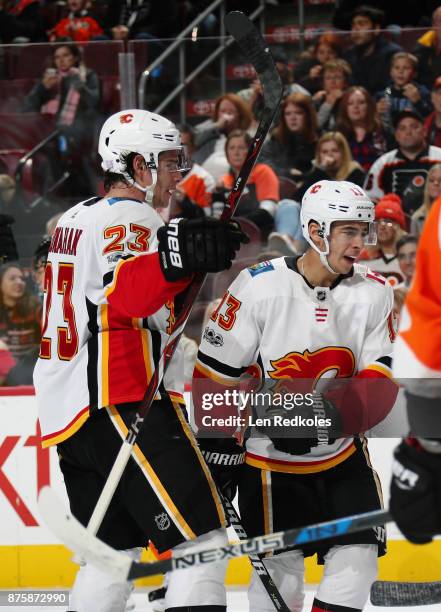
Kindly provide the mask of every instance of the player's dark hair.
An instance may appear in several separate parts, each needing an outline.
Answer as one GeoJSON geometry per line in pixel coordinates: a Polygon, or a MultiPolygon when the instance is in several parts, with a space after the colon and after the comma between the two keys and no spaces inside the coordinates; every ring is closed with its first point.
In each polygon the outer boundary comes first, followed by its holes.
{"type": "Polygon", "coordinates": [[[406,234],[403,236],[397,241],[396,246],[396,253],[404,246],[408,244],[418,244],[418,237],[412,234],[406,234]]]}
{"type": "MultiPolygon", "coordinates": [[[[124,183],[128,188],[130,185],[126,178],[122,174],[113,172],[108,172],[108,171],[104,173],[103,181],[104,183],[104,189],[107,193],[116,183],[124,183]]],[[[134,178],[133,171],[133,161],[138,153],[134,152],[130,152],[121,155],[121,160],[124,166],[124,170],[128,173],[131,178],[134,178]]]]}

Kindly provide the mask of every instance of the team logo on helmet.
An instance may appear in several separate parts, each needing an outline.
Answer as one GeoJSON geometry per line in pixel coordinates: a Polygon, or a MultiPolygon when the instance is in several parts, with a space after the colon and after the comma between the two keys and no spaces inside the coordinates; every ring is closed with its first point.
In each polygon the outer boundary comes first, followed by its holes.
{"type": "Polygon", "coordinates": [[[123,124],[129,123],[132,122],[133,118],[133,114],[129,113],[128,114],[122,115],[120,115],[120,123],[123,124]]]}

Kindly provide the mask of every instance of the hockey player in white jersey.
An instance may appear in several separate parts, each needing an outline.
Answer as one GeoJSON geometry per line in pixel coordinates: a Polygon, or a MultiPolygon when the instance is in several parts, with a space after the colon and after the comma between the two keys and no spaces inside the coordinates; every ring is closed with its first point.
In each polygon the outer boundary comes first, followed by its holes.
{"type": "MultiPolygon", "coordinates": [[[[99,147],[107,196],[81,202],[62,215],[51,242],[44,280],[45,302],[41,350],[34,377],[43,445],[56,445],[72,512],[86,526],[128,429],[149,382],[174,321],[175,297],[188,286],[194,271],[218,271],[230,267],[240,243],[246,239],[237,223],[208,219],[190,221],[175,220],[165,227],[154,208],[167,206],[185,167],[179,133],[170,121],[153,113],[135,109],[118,112],[106,121],[101,131],[99,147]]],[[[191,547],[193,542],[216,546],[226,541],[225,519],[215,486],[183,416],[183,366],[177,350],[137,439],[127,466],[97,535],[107,543],[134,556],[151,540],[160,553],[183,543],[191,547]]],[[[177,571],[171,578],[166,601],[168,611],[221,612],[227,608],[223,582],[212,578],[216,568],[177,571]]],[[[131,589],[130,583],[118,581],[85,563],[78,572],[69,607],[77,612],[123,612],[131,589]]]]}
{"type": "MultiPolygon", "coordinates": [[[[231,389],[245,372],[258,370],[268,389],[275,383],[287,383],[289,388],[305,389],[305,379],[310,392],[314,389],[313,413],[318,405],[321,415],[330,419],[330,425],[317,424],[290,434],[273,420],[258,427],[252,426],[246,435],[246,461],[239,483],[239,504],[243,525],[249,537],[381,508],[382,501],[378,479],[370,463],[365,438],[360,434],[382,420],[394,404],[398,388],[391,378],[391,351],[395,333],[392,316],[393,294],[385,279],[355,262],[362,248],[375,241],[374,205],[359,186],[348,182],[319,181],[304,194],[301,215],[303,233],[310,247],[301,258],[285,257],[261,263],[241,272],[231,286],[204,331],[193,378],[195,419],[199,427],[217,429],[219,410],[207,403],[209,389],[231,389]],[[348,380],[344,392],[335,385],[335,378],[348,380]]],[[[313,612],[362,610],[377,574],[377,557],[385,553],[385,529],[379,528],[328,541],[326,545],[315,545],[274,555],[264,560],[290,610],[300,612],[303,605],[304,557],[316,553],[326,568],[313,605],[313,612]]],[[[260,612],[273,610],[273,604],[255,574],[249,591],[250,611],[260,612]]],[[[216,454],[204,453],[215,477],[227,468],[217,464],[216,454]]],[[[271,408],[272,412],[291,416],[307,408],[271,408]]],[[[242,412],[237,421],[240,425],[256,423],[242,412]]]]}

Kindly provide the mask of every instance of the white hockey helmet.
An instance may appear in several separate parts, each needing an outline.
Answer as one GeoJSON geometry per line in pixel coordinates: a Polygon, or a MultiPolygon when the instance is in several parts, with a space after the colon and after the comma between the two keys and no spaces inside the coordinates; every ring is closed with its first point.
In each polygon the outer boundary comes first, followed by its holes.
{"type": "Polygon", "coordinates": [[[151,203],[153,196],[153,191],[157,181],[158,159],[161,152],[171,150],[179,152],[178,170],[183,171],[187,169],[180,140],[180,133],[172,122],[160,115],[145,110],[135,109],[129,109],[117,112],[107,119],[102,128],[100,133],[98,151],[102,161],[101,166],[103,170],[123,175],[127,181],[146,193],[146,201],[151,203]],[[147,187],[140,187],[126,171],[122,156],[131,152],[141,154],[152,174],[153,182],[147,187]]]}
{"type": "Polygon", "coordinates": [[[366,222],[368,226],[368,231],[365,238],[365,244],[376,244],[375,206],[362,188],[355,184],[347,181],[339,181],[323,180],[315,183],[306,191],[303,197],[300,215],[303,235],[312,248],[320,254],[321,261],[329,271],[335,273],[329,265],[327,259],[329,252],[329,237],[332,223],[336,221],[351,221],[366,222]],[[321,251],[313,242],[309,233],[309,225],[312,220],[319,224],[322,237],[325,243],[325,250],[321,251]]]}

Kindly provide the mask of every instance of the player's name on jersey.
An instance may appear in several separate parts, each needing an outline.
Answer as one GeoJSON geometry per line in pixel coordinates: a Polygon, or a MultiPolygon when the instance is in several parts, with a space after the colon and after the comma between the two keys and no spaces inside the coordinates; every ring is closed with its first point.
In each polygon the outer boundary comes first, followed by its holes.
{"type": "Polygon", "coordinates": [[[77,251],[78,243],[84,230],[70,227],[65,227],[61,226],[56,228],[50,246],[50,252],[63,254],[66,255],[76,255],[77,251]]]}
{"type": "Polygon", "coordinates": [[[211,415],[204,415],[201,420],[203,427],[208,428],[235,427],[241,428],[246,427],[256,427],[260,428],[265,427],[279,427],[283,428],[290,427],[299,428],[312,427],[319,428],[324,427],[328,428],[332,426],[331,418],[323,418],[316,415],[307,418],[297,414],[289,417],[279,415],[275,415],[271,417],[260,418],[253,415],[244,416],[232,415],[225,417],[215,417],[211,415]]]}

